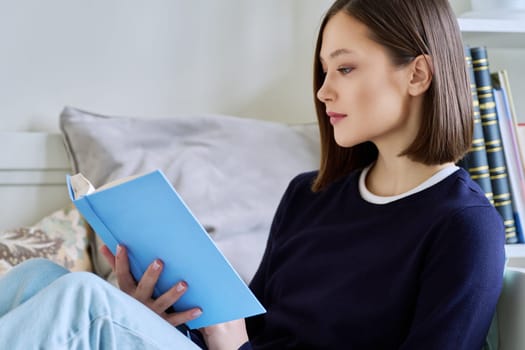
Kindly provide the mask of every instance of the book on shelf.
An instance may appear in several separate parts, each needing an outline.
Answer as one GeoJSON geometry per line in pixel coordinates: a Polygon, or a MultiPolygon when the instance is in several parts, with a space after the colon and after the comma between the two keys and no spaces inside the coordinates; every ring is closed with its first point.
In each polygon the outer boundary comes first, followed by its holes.
{"type": "Polygon", "coordinates": [[[157,170],[146,174],[118,180],[95,190],[88,180],[80,174],[67,177],[67,184],[70,196],[77,209],[114,254],[119,243],[127,247],[132,276],[138,281],[151,263],[157,258],[163,262],[163,270],[156,285],[154,295],[159,296],[182,280],[187,281],[188,289],[173,306],[177,312],[199,306],[203,312],[199,317],[187,323],[189,328],[199,328],[266,312],[265,310],[241,278],[216,246],[208,234],[161,171],[157,170]]]}
{"type": "Polygon", "coordinates": [[[482,46],[470,48],[471,53],[480,111],[490,176],[493,194],[494,205],[502,217],[505,227],[506,243],[517,243],[518,240],[514,218],[514,213],[512,203],[512,198],[507,168],[498,120],[495,99],[494,97],[488,56],[486,48],[482,46]]]}
{"type": "Polygon", "coordinates": [[[525,140],[521,140],[517,131],[517,129],[519,126],[518,114],[517,114],[514,102],[512,91],[510,84],[508,73],[506,69],[501,69],[503,70],[498,71],[499,78],[502,88],[505,92],[507,97],[508,107],[509,112],[513,121],[513,125],[516,131],[519,153],[522,163],[525,164],[525,140]]]}
{"type": "Polygon", "coordinates": [[[525,122],[520,122],[516,123],[516,128],[518,143],[520,150],[521,154],[525,154],[525,122]]]}
{"type": "Polygon", "coordinates": [[[524,240],[522,215],[525,215],[525,174],[519,148],[517,132],[517,127],[511,114],[509,93],[503,82],[507,78],[503,71],[491,73],[492,82],[494,87],[493,91],[495,100],[499,127],[500,125],[501,137],[507,166],[512,198],[512,204],[518,242],[523,244],[524,240]]]}
{"type": "Polygon", "coordinates": [[[473,108],[473,118],[474,122],[473,129],[473,138],[471,147],[465,156],[458,165],[459,165],[466,169],[473,180],[480,186],[491,203],[494,204],[492,187],[490,177],[488,161],[487,157],[480,112],[473,66],[472,63],[472,58],[469,46],[465,46],[465,57],[470,83],[473,108]]]}

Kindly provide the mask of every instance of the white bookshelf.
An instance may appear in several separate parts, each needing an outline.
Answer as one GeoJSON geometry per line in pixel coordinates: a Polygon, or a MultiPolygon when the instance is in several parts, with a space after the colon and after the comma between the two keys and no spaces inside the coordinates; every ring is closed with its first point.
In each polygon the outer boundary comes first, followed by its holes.
{"type": "MultiPolygon", "coordinates": [[[[498,49],[525,50],[525,13],[516,13],[512,14],[504,13],[493,13],[488,16],[483,16],[473,12],[460,15],[458,21],[463,37],[464,42],[472,46],[479,45],[487,46],[489,49],[493,48],[498,49]]],[[[509,244],[505,246],[507,256],[509,259],[509,266],[521,267],[525,267],[525,244],[509,244]]],[[[513,90],[514,100],[525,98],[525,91],[519,89],[513,90]]],[[[514,65],[520,67],[524,62],[518,62],[514,65]]],[[[513,71],[512,67],[509,67],[509,72],[513,71]]],[[[523,74],[519,69],[517,74],[523,74]]]]}
{"type": "Polygon", "coordinates": [[[523,244],[509,244],[507,245],[506,246],[506,251],[507,257],[512,258],[521,258],[525,259],[525,245],[523,244]]]}
{"type": "Polygon", "coordinates": [[[508,266],[515,267],[525,268],[525,245],[523,244],[507,244],[505,247],[506,255],[509,260],[508,262],[508,266]]]}
{"type": "Polygon", "coordinates": [[[484,18],[476,17],[472,14],[467,13],[459,17],[459,22],[462,32],[471,32],[494,33],[525,33],[525,16],[523,19],[513,18],[484,18]]]}
{"type": "Polygon", "coordinates": [[[478,18],[471,14],[465,14],[458,18],[459,25],[463,35],[464,41],[476,45],[485,45],[489,47],[500,48],[516,48],[525,49],[525,17],[521,19],[515,18],[478,18]]]}

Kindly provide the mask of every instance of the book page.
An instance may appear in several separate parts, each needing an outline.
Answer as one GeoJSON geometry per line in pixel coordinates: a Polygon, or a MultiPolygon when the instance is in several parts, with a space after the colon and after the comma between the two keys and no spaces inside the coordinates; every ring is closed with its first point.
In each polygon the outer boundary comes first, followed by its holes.
{"type": "Polygon", "coordinates": [[[81,197],[89,194],[95,192],[95,188],[94,187],[87,178],[86,178],[80,173],[77,174],[72,176],[71,175],[70,180],[71,186],[74,197],[74,199],[77,199],[81,197]]]}
{"type": "Polygon", "coordinates": [[[86,177],[80,173],[71,176],[71,185],[75,200],[83,196],[88,195],[92,193],[104,190],[118,185],[134,179],[142,175],[135,175],[115,180],[108,183],[96,189],[86,177]]]}

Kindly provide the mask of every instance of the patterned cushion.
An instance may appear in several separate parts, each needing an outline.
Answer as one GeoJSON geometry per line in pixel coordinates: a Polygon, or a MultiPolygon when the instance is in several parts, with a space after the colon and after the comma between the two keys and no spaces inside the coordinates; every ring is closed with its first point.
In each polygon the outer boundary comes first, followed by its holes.
{"type": "Polygon", "coordinates": [[[4,274],[14,266],[28,259],[39,257],[47,258],[73,271],[92,271],[91,260],[88,254],[88,242],[84,222],[77,210],[71,207],[67,207],[50,214],[31,227],[21,227],[0,232],[0,276],[4,274]]]}

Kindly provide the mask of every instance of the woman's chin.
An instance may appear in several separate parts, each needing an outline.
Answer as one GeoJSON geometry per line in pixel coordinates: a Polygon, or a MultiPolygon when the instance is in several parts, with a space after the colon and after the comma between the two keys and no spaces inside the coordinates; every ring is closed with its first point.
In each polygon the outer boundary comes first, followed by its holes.
{"type": "Polygon", "coordinates": [[[340,135],[339,136],[337,132],[335,133],[334,134],[334,139],[337,145],[343,148],[347,148],[352,147],[358,144],[365,142],[367,140],[360,140],[353,138],[348,135],[340,135]]]}

